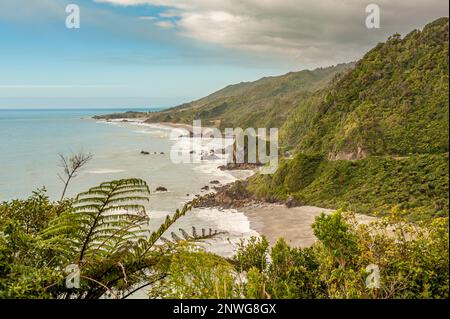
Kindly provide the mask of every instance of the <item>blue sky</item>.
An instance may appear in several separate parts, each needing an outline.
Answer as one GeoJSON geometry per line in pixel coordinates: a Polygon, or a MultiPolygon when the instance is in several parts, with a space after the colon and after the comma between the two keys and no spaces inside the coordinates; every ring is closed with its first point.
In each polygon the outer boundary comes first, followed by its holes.
{"type": "Polygon", "coordinates": [[[406,32],[420,27],[448,11],[448,1],[430,0],[425,7],[420,1],[380,1],[382,29],[369,31],[364,25],[365,1],[297,0],[236,1],[195,0],[1,0],[0,8],[0,108],[115,107],[151,107],[172,106],[204,96],[229,84],[254,80],[261,77],[355,60],[363,55],[368,49],[394,32],[406,32]],[[81,10],[81,29],[67,29],[65,8],[68,3],[78,4],[81,10]]]}

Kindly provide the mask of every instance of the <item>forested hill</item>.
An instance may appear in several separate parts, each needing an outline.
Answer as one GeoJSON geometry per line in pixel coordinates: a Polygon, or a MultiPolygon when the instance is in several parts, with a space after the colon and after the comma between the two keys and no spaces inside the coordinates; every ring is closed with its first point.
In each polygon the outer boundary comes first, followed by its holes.
{"type": "Polygon", "coordinates": [[[172,108],[166,111],[151,114],[147,122],[172,122],[191,123],[195,119],[201,119],[205,125],[217,126],[221,128],[232,127],[279,127],[287,120],[289,112],[313,92],[325,87],[338,73],[351,69],[354,64],[348,63],[331,67],[293,72],[280,76],[263,78],[254,82],[244,82],[226,87],[204,98],[172,108]]]}
{"type": "Polygon", "coordinates": [[[291,160],[283,160],[274,176],[257,175],[248,182],[247,191],[255,197],[279,201],[290,199],[297,203],[330,208],[343,208],[363,213],[386,213],[395,208],[402,210],[412,219],[428,219],[432,216],[448,215],[449,165],[448,149],[449,145],[449,111],[448,18],[441,18],[429,24],[421,31],[413,31],[402,39],[399,35],[394,35],[385,43],[379,44],[359,61],[353,70],[340,76],[328,87],[302,101],[295,109],[281,130],[281,140],[284,146],[296,150],[296,156],[291,160]]]}
{"type": "Polygon", "coordinates": [[[449,18],[443,17],[427,25],[421,30],[415,30],[402,38],[399,34],[392,35],[385,43],[378,44],[355,64],[346,64],[333,67],[292,73],[277,77],[264,78],[258,81],[229,86],[202,99],[158,113],[145,114],[149,122],[174,122],[191,123],[195,119],[202,119],[204,125],[213,125],[220,128],[233,127],[280,127],[281,155],[286,149],[296,156],[292,159],[283,159],[277,172],[270,176],[257,175],[246,182],[246,195],[260,199],[292,202],[330,208],[344,208],[363,213],[388,212],[396,207],[407,212],[414,219],[427,219],[431,216],[448,215],[449,163],[448,153],[449,143],[449,60],[449,18]]]}
{"type": "Polygon", "coordinates": [[[449,73],[448,66],[448,18],[441,18],[429,24],[421,31],[416,30],[401,38],[399,34],[394,35],[385,43],[381,43],[363,57],[351,72],[348,72],[326,89],[301,103],[282,128],[282,137],[285,145],[303,152],[325,153],[331,158],[354,159],[370,155],[386,155],[404,156],[420,153],[439,153],[448,151],[449,121],[448,77],[449,73]]]}

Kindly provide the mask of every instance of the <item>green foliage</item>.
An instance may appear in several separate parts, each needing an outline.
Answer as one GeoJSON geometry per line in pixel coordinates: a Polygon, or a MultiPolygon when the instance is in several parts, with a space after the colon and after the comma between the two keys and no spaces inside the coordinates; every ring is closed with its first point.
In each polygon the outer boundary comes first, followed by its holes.
{"type": "MultiPolygon", "coordinates": [[[[449,250],[448,217],[412,224],[404,219],[409,213],[395,210],[388,216],[370,224],[357,224],[353,214],[338,212],[319,216],[312,227],[318,240],[311,248],[290,248],[282,238],[270,249],[266,240],[253,238],[239,246],[232,261],[180,242],[161,244],[155,244],[173,223],[187,212],[189,206],[167,218],[165,223],[154,233],[144,236],[145,218],[141,219],[142,207],[130,203],[143,198],[148,191],[145,182],[131,179],[104,183],[79,196],[73,203],[50,203],[44,193],[37,193],[23,201],[15,201],[13,206],[19,209],[31,204],[36,207],[28,212],[34,216],[41,216],[42,230],[34,230],[23,223],[25,211],[15,221],[11,203],[3,203],[0,208],[10,216],[0,220],[0,298],[98,298],[108,293],[113,297],[124,297],[141,287],[150,286],[149,297],[176,298],[449,298],[449,250]],[[66,274],[64,270],[68,264],[77,264],[81,272],[81,288],[69,289],[64,284],[66,274]],[[367,288],[365,281],[369,274],[366,270],[367,265],[377,265],[380,270],[380,288],[367,288]],[[57,218],[43,213],[48,209],[56,212],[57,218]],[[128,215],[121,211],[127,209],[128,215]]],[[[195,233],[191,236],[185,235],[186,240],[201,239],[195,233]]]]}
{"type": "Polygon", "coordinates": [[[13,219],[18,225],[20,225],[25,233],[33,234],[39,232],[48,225],[49,221],[57,216],[66,206],[70,205],[70,201],[62,202],[58,205],[52,204],[47,196],[45,189],[39,189],[32,194],[27,200],[13,200],[10,202],[4,202],[0,204],[0,225],[4,225],[13,219]]]}
{"type": "Polygon", "coordinates": [[[246,297],[255,298],[448,298],[449,284],[448,218],[437,218],[430,222],[413,225],[401,218],[398,211],[393,211],[392,215],[370,224],[356,224],[353,214],[345,214],[338,212],[328,216],[323,215],[317,218],[313,227],[319,241],[311,248],[291,248],[282,239],[270,250],[271,263],[264,269],[251,268],[247,273],[246,297]],[[370,265],[377,265],[380,272],[379,288],[371,288],[366,285],[366,280],[370,273],[365,268],[370,265]]]}
{"type": "Polygon", "coordinates": [[[359,158],[365,155],[405,155],[423,153],[437,153],[448,152],[449,121],[448,78],[448,18],[441,18],[429,24],[421,31],[413,31],[403,39],[398,36],[391,37],[387,42],[378,45],[364,56],[356,65],[354,69],[338,77],[330,86],[308,99],[301,101],[283,126],[280,133],[284,145],[302,152],[318,152],[331,157],[344,158],[348,157],[359,158]]]}
{"type": "Polygon", "coordinates": [[[449,116],[448,85],[448,18],[441,18],[428,25],[421,31],[414,31],[402,39],[397,35],[378,45],[361,59],[352,70],[337,76],[330,85],[300,102],[281,129],[280,136],[283,146],[300,152],[292,160],[286,159],[281,162],[276,173],[271,176],[256,175],[250,179],[247,188],[251,195],[269,201],[284,201],[290,197],[301,203],[330,208],[341,208],[367,214],[386,214],[394,207],[409,211],[411,221],[448,215],[448,194],[449,184],[448,173],[449,116]]]}
{"type": "MultiPolygon", "coordinates": [[[[3,203],[0,207],[1,217],[0,222],[0,297],[13,298],[99,298],[107,294],[115,298],[124,297],[143,285],[150,285],[166,276],[172,253],[177,248],[177,243],[156,244],[167,230],[190,209],[192,205],[187,205],[166,218],[165,222],[155,231],[150,234],[148,226],[148,217],[143,206],[135,203],[148,200],[149,191],[146,182],[138,179],[126,179],[104,183],[78,195],[75,200],[52,204],[42,192],[38,192],[28,199],[23,201],[17,200],[10,203],[3,203]],[[65,282],[66,275],[65,270],[68,265],[76,265],[80,270],[80,287],[76,289],[66,287],[65,282]]],[[[199,240],[212,237],[214,233],[200,236],[196,235],[190,236],[185,240],[199,240]]]]}
{"type": "Polygon", "coordinates": [[[249,241],[241,240],[241,241],[235,253],[234,261],[237,266],[242,271],[247,271],[253,268],[261,270],[265,268],[267,264],[267,252],[269,247],[269,243],[265,237],[258,238],[253,236],[249,241]]]}
{"type": "Polygon", "coordinates": [[[311,249],[301,249],[289,247],[283,239],[280,239],[271,250],[271,258],[272,262],[268,268],[267,291],[268,295],[272,298],[302,298],[321,298],[323,295],[323,288],[318,278],[318,264],[313,255],[311,249]]]}
{"type": "Polygon", "coordinates": [[[339,266],[343,267],[352,256],[357,253],[357,247],[355,235],[349,232],[349,228],[339,211],[328,216],[323,213],[318,217],[313,225],[314,234],[327,250],[330,255],[335,258],[339,266]]]}
{"type": "Polygon", "coordinates": [[[0,208],[0,298],[47,298],[52,296],[52,292],[45,288],[63,279],[63,275],[52,262],[58,257],[58,249],[53,245],[44,241],[40,235],[41,231],[48,226],[50,221],[63,211],[70,209],[70,202],[51,203],[43,190],[39,190],[27,199],[1,203],[0,208]]]}
{"type": "Polygon", "coordinates": [[[283,200],[290,196],[299,199],[301,203],[331,208],[340,207],[360,213],[371,214],[379,213],[384,214],[389,213],[392,208],[397,206],[401,209],[408,210],[410,219],[415,220],[425,219],[438,216],[446,216],[448,212],[448,191],[449,187],[448,154],[417,155],[403,158],[377,157],[371,157],[357,161],[333,161],[321,160],[317,157],[301,154],[292,159],[281,164],[277,172],[272,176],[265,176],[257,175],[251,178],[247,187],[249,192],[260,198],[283,200]]]}
{"type": "Polygon", "coordinates": [[[156,297],[186,299],[223,299],[238,298],[242,297],[241,286],[232,265],[225,259],[192,246],[182,244],[172,256],[168,272],[170,275],[150,291],[150,297],[156,297]]]}

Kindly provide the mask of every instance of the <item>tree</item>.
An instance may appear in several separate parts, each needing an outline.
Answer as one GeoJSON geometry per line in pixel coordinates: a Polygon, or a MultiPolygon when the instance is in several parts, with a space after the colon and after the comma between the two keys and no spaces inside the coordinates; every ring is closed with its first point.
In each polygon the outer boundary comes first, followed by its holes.
{"type": "MultiPolygon", "coordinates": [[[[10,213],[12,217],[0,223],[0,296],[11,298],[69,298],[90,299],[99,298],[106,295],[115,298],[123,298],[143,287],[151,286],[166,276],[172,255],[177,249],[179,243],[160,240],[169,228],[181,217],[189,211],[194,203],[188,204],[171,216],[167,216],[165,222],[152,233],[148,227],[149,218],[143,205],[138,202],[148,201],[149,190],[147,184],[139,179],[126,179],[103,183],[79,195],[62,208],[61,203],[49,204],[47,197],[38,197],[40,203],[39,208],[42,213],[51,207],[59,212],[59,216],[43,217],[43,228],[27,234],[25,226],[10,213]],[[71,288],[66,285],[66,266],[73,266],[80,270],[80,287],[71,288]]],[[[201,236],[194,232],[191,236],[182,230],[184,241],[202,240],[216,236],[216,232],[202,230],[201,236]]],[[[21,205],[12,206],[4,203],[0,208],[0,212],[5,209],[10,210],[21,205]]],[[[28,202],[33,203],[34,198],[28,202]]]]}
{"type": "Polygon", "coordinates": [[[80,152],[69,157],[64,156],[63,154],[59,154],[60,160],[60,164],[63,169],[64,173],[64,177],[59,174],[57,175],[64,184],[63,192],[62,192],[60,200],[61,201],[63,200],[67,189],[70,182],[72,178],[76,177],[76,173],[92,159],[93,155],[89,153],[84,153],[80,152]]]}

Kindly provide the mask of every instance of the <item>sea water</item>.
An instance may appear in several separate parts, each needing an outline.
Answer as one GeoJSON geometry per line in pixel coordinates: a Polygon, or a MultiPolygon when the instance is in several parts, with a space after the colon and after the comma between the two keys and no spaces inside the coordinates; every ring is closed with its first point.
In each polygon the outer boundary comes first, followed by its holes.
{"type": "MultiPolygon", "coordinates": [[[[235,173],[219,170],[216,165],[208,163],[173,163],[170,158],[170,150],[175,142],[169,138],[173,129],[162,125],[149,125],[118,121],[109,122],[93,120],[92,116],[116,112],[121,112],[126,110],[86,109],[70,110],[0,110],[0,202],[16,198],[26,198],[36,189],[44,187],[51,199],[56,200],[61,196],[63,185],[57,175],[62,172],[59,160],[59,154],[69,156],[80,151],[93,154],[93,159],[73,178],[66,195],[73,196],[105,181],[134,177],[144,179],[151,188],[150,202],[145,206],[150,217],[150,227],[155,228],[164,221],[165,216],[174,212],[197,194],[206,193],[200,189],[209,184],[211,180],[218,180],[225,184],[236,179],[235,173]],[[167,188],[168,192],[154,192],[159,185],[167,188]],[[142,155],[141,151],[149,152],[149,155],[142,155]]],[[[214,240],[212,245],[207,245],[209,249],[223,255],[230,255],[239,240],[257,234],[250,229],[249,222],[243,214],[234,210],[204,209],[194,209],[173,226],[170,232],[182,228],[188,231],[194,226],[198,229],[209,228],[226,233],[219,238],[214,240]]]]}

